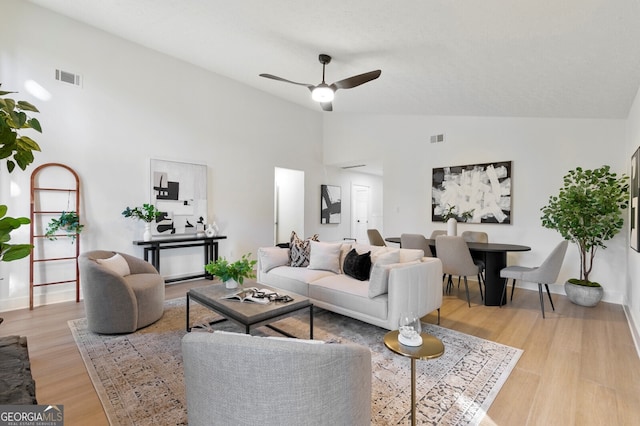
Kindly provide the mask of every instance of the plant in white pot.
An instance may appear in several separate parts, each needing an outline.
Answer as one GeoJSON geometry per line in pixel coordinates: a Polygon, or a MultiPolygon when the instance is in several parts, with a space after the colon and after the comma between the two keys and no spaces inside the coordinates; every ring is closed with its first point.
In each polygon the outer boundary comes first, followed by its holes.
{"type": "Polygon", "coordinates": [[[241,257],[241,259],[231,263],[223,257],[220,258],[215,261],[211,261],[204,267],[207,273],[217,276],[221,281],[225,283],[226,288],[235,288],[239,285],[242,286],[245,278],[255,278],[254,267],[258,261],[254,260],[250,260],[251,253],[247,253],[241,257]]]}
{"type": "Polygon", "coordinates": [[[144,203],[142,207],[134,207],[132,210],[130,207],[126,207],[126,209],[121,213],[124,217],[137,219],[142,220],[145,224],[145,230],[143,236],[143,241],[150,241],[152,237],[150,226],[153,221],[160,217],[162,213],[153,205],[144,203]]]}
{"type": "Polygon", "coordinates": [[[592,170],[584,170],[580,167],[570,171],[563,178],[564,184],[557,196],[551,196],[547,205],[542,208],[542,225],[547,228],[557,230],[563,238],[577,244],[580,256],[580,277],[569,279],[565,285],[565,291],[572,302],[584,306],[596,306],[603,296],[603,290],[599,283],[589,280],[598,248],[606,248],[605,241],[611,239],[622,229],[624,222],[623,210],[627,208],[629,185],[627,175],[618,176],[610,171],[610,167],[606,165],[592,170]]]}

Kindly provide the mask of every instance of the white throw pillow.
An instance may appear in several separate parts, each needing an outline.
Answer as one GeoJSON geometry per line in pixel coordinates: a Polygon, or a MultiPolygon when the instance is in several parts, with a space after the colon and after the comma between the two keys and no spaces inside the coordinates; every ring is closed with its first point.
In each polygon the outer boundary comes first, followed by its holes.
{"type": "Polygon", "coordinates": [[[120,276],[130,275],[130,269],[128,264],[124,257],[117,253],[115,255],[109,258],[105,259],[96,259],[97,263],[105,267],[120,276]]]}
{"type": "Polygon", "coordinates": [[[258,254],[260,262],[261,272],[267,272],[276,267],[288,265],[289,263],[289,250],[284,248],[276,247],[263,247],[259,249],[258,254]]]}
{"type": "Polygon", "coordinates": [[[378,263],[373,265],[369,281],[369,288],[368,297],[371,298],[388,293],[388,283],[390,270],[396,267],[420,263],[417,261],[412,262],[388,264],[378,263]]]}
{"type": "Polygon", "coordinates": [[[389,249],[389,250],[378,255],[374,258],[372,255],[372,263],[377,264],[375,263],[384,264],[389,264],[400,263],[400,249],[389,249]]]}
{"type": "Polygon", "coordinates": [[[310,241],[310,256],[308,269],[321,270],[327,270],[336,273],[340,273],[340,254],[342,243],[330,243],[310,241]]]}
{"type": "Polygon", "coordinates": [[[424,256],[424,251],[420,249],[400,249],[399,258],[399,262],[404,263],[408,262],[417,261],[415,260],[421,261],[424,256]]]}

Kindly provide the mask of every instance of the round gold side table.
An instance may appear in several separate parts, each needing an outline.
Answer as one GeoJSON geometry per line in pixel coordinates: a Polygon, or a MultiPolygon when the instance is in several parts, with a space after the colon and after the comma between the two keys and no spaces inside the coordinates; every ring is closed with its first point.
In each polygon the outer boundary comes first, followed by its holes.
{"type": "Polygon", "coordinates": [[[411,424],[416,426],[416,414],[415,389],[416,375],[415,368],[416,360],[426,360],[440,357],[444,352],[444,346],[441,340],[427,333],[420,333],[423,340],[422,346],[408,346],[401,344],[398,340],[398,329],[387,333],[384,337],[384,345],[393,352],[411,359],[411,424]]]}

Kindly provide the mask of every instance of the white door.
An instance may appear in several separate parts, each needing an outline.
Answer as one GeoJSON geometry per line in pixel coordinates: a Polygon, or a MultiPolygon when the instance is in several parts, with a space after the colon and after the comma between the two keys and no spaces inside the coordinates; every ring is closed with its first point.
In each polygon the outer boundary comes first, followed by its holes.
{"type": "Polygon", "coordinates": [[[369,221],[370,199],[370,187],[359,185],[352,185],[352,198],[351,238],[355,238],[358,243],[368,244],[368,239],[367,232],[369,221]]]}
{"type": "Polygon", "coordinates": [[[275,167],[274,213],[274,236],[275,244],[290,242],[291,231],[295,231],[302,239],[304,235],[304,172],[302,171],[275,167]]]}

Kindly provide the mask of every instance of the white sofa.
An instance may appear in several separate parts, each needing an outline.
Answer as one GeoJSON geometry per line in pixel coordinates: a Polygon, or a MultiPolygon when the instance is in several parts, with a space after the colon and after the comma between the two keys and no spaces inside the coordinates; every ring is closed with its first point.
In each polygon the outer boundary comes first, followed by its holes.
{"type": "Polygon", "coordinates": [[[414,250],[346,243],[320,243],[312,242],[310,249],[310,260],[308,266],[292,267],[289,261],[289,249],[276,247],[263,247],[258,250],[257,280],[260,283],[309,297],[315,306],[363,321],[389,330],[398,329],[398,319],[401,312],[410,311],[422,316],[437,310],[439,323],[442,300],[442,264],[438,258],[424,257],[422,250],[414,250]],[[369,280],[360,281],[344,273],[344,260],[351,248],[360,254],[371,251],[371,270],[369,280]],[[336,246],[338,251],[336,260],[336,246]]]}

